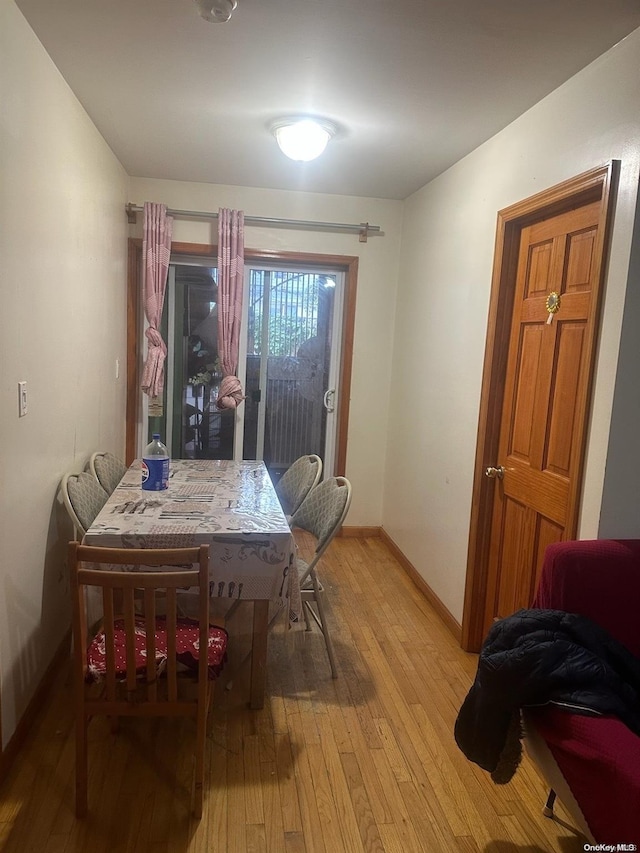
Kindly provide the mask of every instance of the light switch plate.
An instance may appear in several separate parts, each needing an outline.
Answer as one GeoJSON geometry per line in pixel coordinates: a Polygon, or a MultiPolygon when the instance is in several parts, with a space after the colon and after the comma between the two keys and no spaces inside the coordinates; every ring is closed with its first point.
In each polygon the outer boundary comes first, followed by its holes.
{"type": "Polygon", "coordinates": [[[19,381],[18,384],[19,408],[19,417],[24,417],[27,413],[27,381],[19,381]]]}

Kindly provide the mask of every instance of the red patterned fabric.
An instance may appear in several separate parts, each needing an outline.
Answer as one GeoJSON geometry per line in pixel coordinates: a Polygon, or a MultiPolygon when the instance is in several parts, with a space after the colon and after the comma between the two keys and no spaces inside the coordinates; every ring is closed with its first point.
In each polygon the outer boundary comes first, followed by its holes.
{"type": "MultiPolygon", "coordinates": [[[[615,844],[640,844],[640,739],[616,718],[575,715],[551,708],[535,712],[535,725],[547,744],[580,807],[596,842],[615,844]]],[[[546,551],[534,607],[561,610],[586,616],[604,628],[638,657],[640,652],[640,540],[597,540],[564,542],[549,546],[546,551]]]]}
{"type": "MultiPolygon", "coordinates": [[[[179,618],[176,631],[176,659],[190,669],[197,670],[199,655],[199,630],[197,621],[179,618]]],[[[208,670],[210,679],[215,678],[221,671],[225,662],[228,635],[224,629],[210,626],[208,645],[208,670]]],[[[87,652],[87,680],[100,681],[106,670],[106,648],[104,631],[100,631],[93,640],[87,652]]],[[[124,620],[116,620],[115,625],[115,651],[117,675],[124,677],[126,673],[126,637],[124,627],[124,620]]],[[[158,673],[163,671],[167,659],[167,642],[166,623],[164,619],[158,617],[155,629],[156,669],[158,673]]],[[[137,673],[144,674],[146,670],[146,636],[143,619],[137,618],[135,622],[135,661],[137,673]]]]}
{"type": "Polygon", "coordinates": [[[572,792],[596,841],[611,844],[640,844],[640,739],[616,718],[592,717],[570,714],[557,709],[546,709],[538,711],[528,711],[538,731],[542,735],[572,792]]]}
{"type": "Polygon", "coordinates": [[[614,638],[626,646],[636,657],[640,656],[640,540],[588,540],[557,543],[547,547],[533,608],[556,609],[583,615],[605,628],[614,638]]]}

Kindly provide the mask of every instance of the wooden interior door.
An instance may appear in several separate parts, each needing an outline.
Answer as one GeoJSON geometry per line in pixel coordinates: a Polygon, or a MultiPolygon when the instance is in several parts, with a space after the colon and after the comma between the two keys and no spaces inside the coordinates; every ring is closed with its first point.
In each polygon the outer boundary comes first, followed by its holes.
{"type": "Polygon", "coordinates": [[[598,282],[593,276],[600,264],[594,263],[600,210],[599,202],[592,203],[523,228],[521,233],[498,456],[498,463],[504,470],[501,480],[496,476],[496,495],[492,522],[486,618],[487,628],[493,619],[507,616],[522,607],[530,607],[546,546],[564,538],[576,494],[575,481],[579,475],[582,443],[587,417],[586,403],[589,379],[587,336],[593,325],[594,295],[598,282]]]}
{"type": "Polygon", "coordinates": [[[619,166],[615,160],[499,212],[498,227],[479,422],[461,645],[469,651],[478,651],[492,622],[532,603],[545,549],[551,543],[576,537],[602,288],[612,211],[613,185],[619,166]]]}

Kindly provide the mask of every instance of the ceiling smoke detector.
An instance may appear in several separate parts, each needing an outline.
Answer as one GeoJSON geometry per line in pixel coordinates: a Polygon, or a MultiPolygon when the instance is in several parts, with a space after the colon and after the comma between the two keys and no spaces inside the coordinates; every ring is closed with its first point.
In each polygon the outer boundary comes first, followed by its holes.
{"type": "Polygon", "coordinates": [[[237,0],[195,0],[200,16],[209,22],[216,23],[228,22],[237,6],[237,0]]]}

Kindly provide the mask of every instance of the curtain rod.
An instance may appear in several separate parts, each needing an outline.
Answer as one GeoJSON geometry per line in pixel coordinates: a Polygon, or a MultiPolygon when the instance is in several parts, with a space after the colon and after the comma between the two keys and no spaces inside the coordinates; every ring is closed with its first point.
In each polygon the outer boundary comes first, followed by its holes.
{"type": "MultiPolygon", "coordinates": [[[[353,224],[345,223],[336,223],[251,216],[245,215],[244,220],[246,224],[261,226],[273,226],[354,232],[358,232],[360,242],[367,242],[368,234],[382,234],[380,226],[372,225],[368,223],[353,224]]],[[[213,219],[218,217],[218,212],[209,212],[167,209],[167,214],[180,217],[204,219],[213,219]]],[[[137,220],[137,213],[143,211],[143,206],[127,203],[125,208],[129,224],[135,224],[137,220]]]]}

